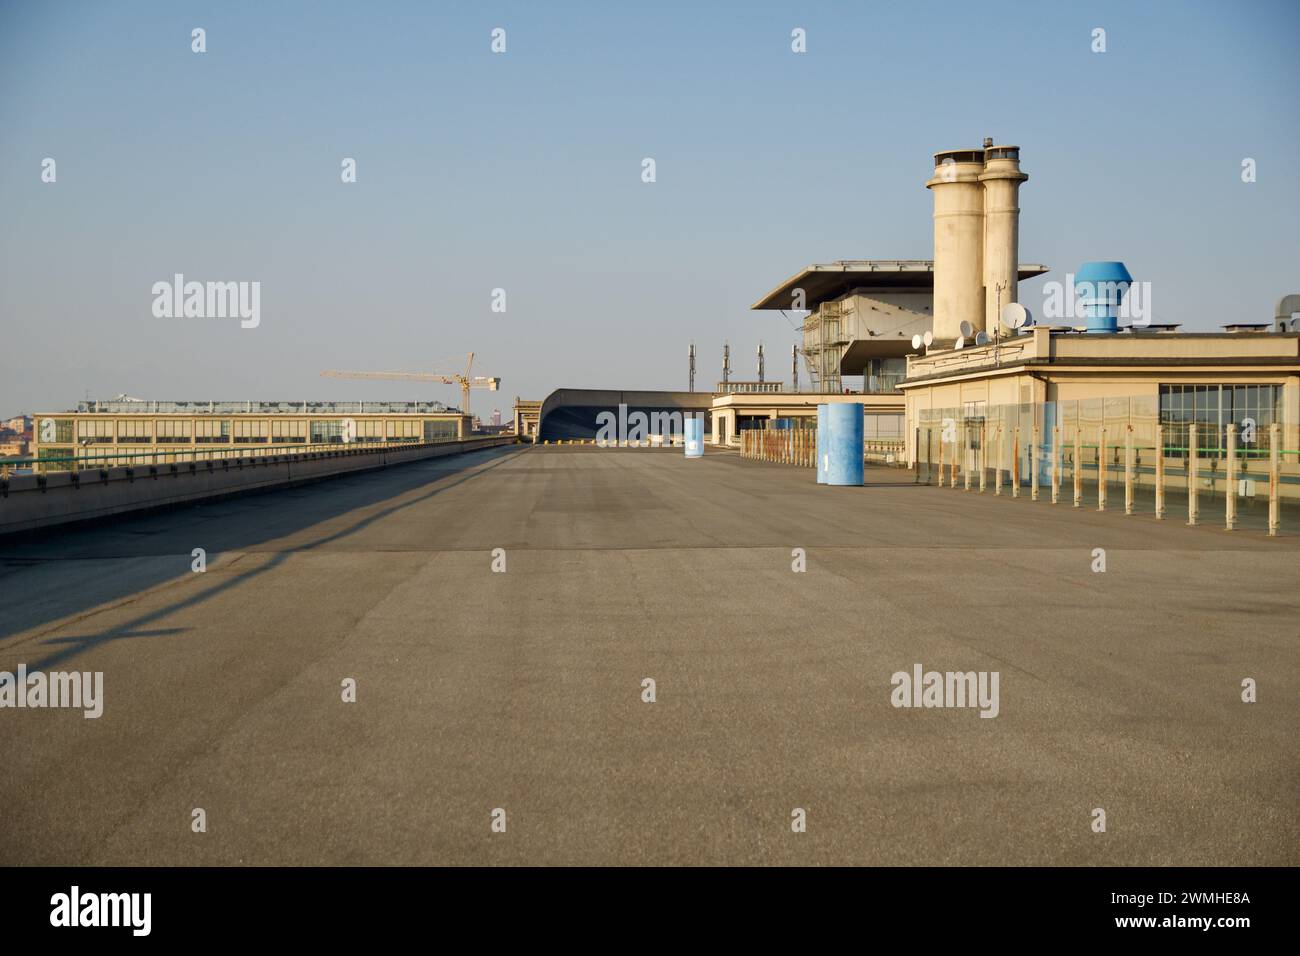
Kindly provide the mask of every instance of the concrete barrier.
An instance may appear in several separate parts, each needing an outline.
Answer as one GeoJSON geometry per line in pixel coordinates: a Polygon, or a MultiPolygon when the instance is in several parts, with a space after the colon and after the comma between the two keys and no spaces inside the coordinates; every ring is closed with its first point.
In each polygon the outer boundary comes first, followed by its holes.
{"type": "Polygon", "coordinates": [[[147,465],[120,466],[16,476],[0,481],[0,536],[107,517],[313,482],[340,475],[379,469],[407,462],[448,456],[515,443],[514,436],[492,436],[378,449],[350,447],[332,451],[147,465]]]}

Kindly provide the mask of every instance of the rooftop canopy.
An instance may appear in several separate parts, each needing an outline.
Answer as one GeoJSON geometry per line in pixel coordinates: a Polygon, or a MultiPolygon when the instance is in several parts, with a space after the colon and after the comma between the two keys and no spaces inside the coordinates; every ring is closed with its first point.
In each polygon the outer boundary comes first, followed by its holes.
{"type": "MultiPolygon", "coordinates": [[[[812,310],[823,302],[833,300],[857,288],[888,290],[933,288],[933,260],[842,260],[831,263],[811,265],[782,284],[751,306],[751,310],[793,310],[795,289],[804,289],[804,310],[812,310]]],[[[1049,267],[1040,264],[1020,263],[1018,273],[1020,281],[1049,272],[1049,267]]]]}

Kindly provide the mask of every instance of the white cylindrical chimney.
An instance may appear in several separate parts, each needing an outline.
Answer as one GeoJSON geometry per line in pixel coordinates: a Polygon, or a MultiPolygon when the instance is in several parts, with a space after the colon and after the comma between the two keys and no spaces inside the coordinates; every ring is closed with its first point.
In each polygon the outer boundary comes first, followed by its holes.
{"type": "Polygon", "coordinates": [[[937,342],[950,344],[960,336],[961,322],[966,321],[976,328],[982,328],[985,305],[983,286],[984,214],[984,188],[979,180],[985,169],[983,149],[946,151],[935,154],[935,175],[925,184],[934,195],[934,259],[933,334],[937,342]]]}
{"type": "Polygon", "coordinates": [[[985,298],[984,311],[987,324],[981,327],[995,329],[1000,322],[1000,309],[1009,303],[1018,301],[1018,223],[1019,215],[1018,196],[1020,184],[1030,178],[1019,169],[1018,146],[994,146],[986,139],[984,172],[979,177],[984,189],[984,228],[983,261],[985,298]]]}

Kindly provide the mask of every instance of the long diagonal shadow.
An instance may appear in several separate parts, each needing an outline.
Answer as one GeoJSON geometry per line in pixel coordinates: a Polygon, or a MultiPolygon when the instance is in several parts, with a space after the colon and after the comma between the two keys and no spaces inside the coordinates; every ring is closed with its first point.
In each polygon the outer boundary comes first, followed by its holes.
{"type": "Polygon", "coordinates": [[[190,596],[106,629],[97,634],[76,637],[30,638],[44,646],[68,642],[68,646],[27,664],[29,671],[46,670],[73,658],[85,651],[119,639],[174,634],[188,629],[183,628],[141,629],[176,612],[195,607],[222,593],[239,587],[279,566],[288,555],[317,548],[353,534],[379,520],[416,505],[481,475],[512,459],[515,455],[507,455],[487,465],[408,500],[383,509],[357,521],[347,527],[286,551],[277,552],[270,560],[257,567],[225,579],[190,596]]]}

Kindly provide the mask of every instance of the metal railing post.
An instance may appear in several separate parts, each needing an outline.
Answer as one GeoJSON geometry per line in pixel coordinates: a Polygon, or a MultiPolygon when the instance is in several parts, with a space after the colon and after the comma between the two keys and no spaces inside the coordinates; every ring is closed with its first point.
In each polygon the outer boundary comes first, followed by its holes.
{"type": "Polygon", "coordinates": [[[1019,469],[1020,439],[1020,425],[1015,426],[1013,440],[1013,450],[1011,474],[1012,486],[1012,498],[1018,498],[1020,494],[1020,473],[1019,469]]]}
{"type": "Polygon", "coordinates": [[[1081,463],[1081,429],[1076,422],[1076,427],[1074,443],[1073,474],[1073,507],[1077,508],[1081,507],[1082,499],[1082,479],[1080,467],[1081,463]]]}
{"type": "Polygon", "coordinates": [[[954,441],[954,453],[951,459],[949,477],[949,486],[954,489],[956,488],[958,465],[958,461],[960,454],[961,441],[955,438],[954,441]]]}
{"type": "Polygon", "coordinates": [[[1157,425],[1155,435],[1156,452],[1155,465],[1155,519],[1160,520],[1164,519],[1165,509],[1165,456],[1164,429],[1163,425],[1157,425]]]}
{"type": "Polygon", "coordinates": [[[1107,489],[1106,484],[1106,462],[1105,457],[1106,447],[1105,442],[1106,430],[1104,426],[1099,429],[1098,436],[1097,456],[1098,484],[1098,511],[1104,512],[1106,508],[1107,489]]]}
{"type": "Polygon", "coordinates": [[[1057,504],[1059,500],[1060,484],[1060,469],[1061,461],[1060,432],[1059,426],[1054,426],[1052,441],[1052,466],[1051,471],[1052,503],[1057,504]]]}
{"type": "Polygon", "coordinates": [[[962,459],[963,485],[963,491],[969,491],[971,487],[971,474],[970,461],[972,453],[970,446],[970,434],[971,430],[969,424],[963,422],[963,437],[964,447],[962,459]]]}
{"type": "Polygon", "coordinates": [[[1000,496],[1002,492],[1002,464],[1004,457],[1004,439],[1002,427],[1002,423],[999,422],[997,428],[995,474],[995,495],[1000,496]]]}
{"type": "Polygon", "coordinates": [[[1030,463],[1031,475],[1031,501],[1037,501],[1039,496],[1038,473],[1038,453],[1039,437],[1037,424],[1031,427],[1030,463]]]}
{"type": "Polygon", "coordinates": [[[1280,440],[1280,426],[1277,422],[1269,425],[1270,447],[1269,508],[1269,525],[1268,536],[1276,536],[1280,524],[1279,515],[1280,477],[1279,458],[1280,440]]]}
{"type": "Polygon", "coordinates": [[[1132,425],[1127,425],[1125,432],[1125,515],[1133,515],[1134,491],[1134,461],[1133,434],[1132,425]]]}
{"type": "Polygon", "coordinates": [[[979,447],[980,471],[979,491],[981,494],[985,493],[987,485],[987,430],[985,421],[981,421],[980,426],[980,443],[979,447]]]}
{"type": "Polygon", "coordinates": [[[1234,422],[1226,426],[1227,451],[1225,509],[1225,529],[1231,531],[1235,529],[1237,507],[1236,494],[1236,462],[1237,428],[1234,422]]]}

